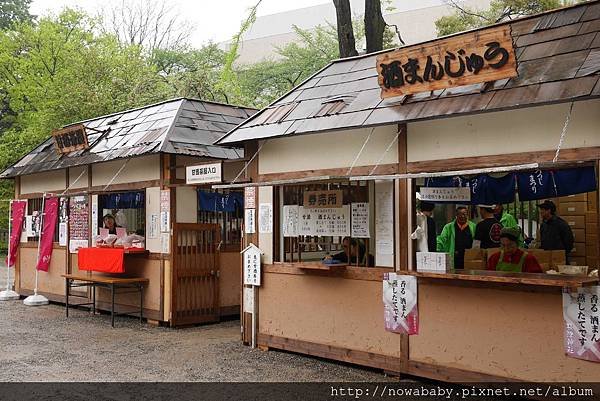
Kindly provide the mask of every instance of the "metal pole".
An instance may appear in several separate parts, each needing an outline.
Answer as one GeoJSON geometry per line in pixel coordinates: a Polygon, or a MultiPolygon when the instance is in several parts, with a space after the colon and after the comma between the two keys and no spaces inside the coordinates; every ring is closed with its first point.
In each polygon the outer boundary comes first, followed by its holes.
{"type": "Polygon", "coordinates": [[[7,283],[6,290],[7,292],[11,290],[10,285],[10,267],[11,259],[10,261],[11,253],[11,238],[12,216],[12,207],[13,201],[11,200],[9,205],[9,209],[8,240],[8,246],[7,267],[7,283]]]}
{"type": "Polygon", "coordinates": [[[37,295],[38,289],[38,278],[39,272],[37,267],[39,263],[40,257],[41,242],[43,231],[43,226],[45,207],[45,201],[46,193],[43,193],[42,202],[42,209],[40,217],[40,230],[38,238],[38,242],[37,259],[35,269],[35,282],[34,295],[37,295]]]}

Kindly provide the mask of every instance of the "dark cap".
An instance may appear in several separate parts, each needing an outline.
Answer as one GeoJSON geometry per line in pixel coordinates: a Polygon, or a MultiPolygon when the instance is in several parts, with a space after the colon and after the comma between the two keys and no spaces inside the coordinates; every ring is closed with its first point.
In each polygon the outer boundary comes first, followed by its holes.
{"type": "Polygon", "coordinates": [[[425,201],[421,201],[419,205],[419,209],[422,211],[424,211],[429,212],[434,210],[435,206],[435,204],[430,202],[425,201]]]}
{"type": "Polygon", "coordinates": [[[500,238],[507,238],[512,241],[517,242],[519,237],[521,233],[520,228],[516,227],[506,227],[502,229],[500,234],[500,238]]]}
{"type": "Polygon", "coordinates": [[[549,200],[546,200],[542,203],[537,205],[538,208],[543,209],[550,210],[553,214],[556,210],[556,206],[553,201],[549,200]]]}

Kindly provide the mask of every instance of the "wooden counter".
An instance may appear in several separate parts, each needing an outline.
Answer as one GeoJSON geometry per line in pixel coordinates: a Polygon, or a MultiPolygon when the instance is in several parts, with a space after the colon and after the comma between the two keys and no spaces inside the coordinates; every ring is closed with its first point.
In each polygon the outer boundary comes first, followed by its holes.
{"type": "Polygon", "coordinates": [[[561,275],[553,275],[541,273],[517,273],[481,270],[468,270],[466,271],[455,271],[448,273],[425,272],[409,271],[400,271],[397,273],[430,279],[449,280],[455,280],[483,282],[528,285],[549,287],[572,288],[597,285],[600,280],[596,277],[561,275]]]}

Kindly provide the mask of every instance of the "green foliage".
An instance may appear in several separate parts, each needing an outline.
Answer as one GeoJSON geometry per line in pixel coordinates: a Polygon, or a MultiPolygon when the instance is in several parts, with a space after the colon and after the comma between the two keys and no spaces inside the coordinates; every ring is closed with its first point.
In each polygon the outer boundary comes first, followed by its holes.
{"type": "Polygon", "coordinates": [[[33,20],[33,16],[29,14],[29,7],[32,0],[0,0],[0,29],[6,29],[10,28],[12,24],[20,22],[29,21],[33,20]]]}
{"type": "Polygon", "coordinates": [[[522,16],[534,14],[574,3],[573,1],[557,0],[491,0],[489,9],[483,10],[478,10],[464,7],[453,1],[449,3],[455,10],[453,15],[441,17],[435,23],[438,36],[442,36],[480,27],[515,18],[522,16]]]}

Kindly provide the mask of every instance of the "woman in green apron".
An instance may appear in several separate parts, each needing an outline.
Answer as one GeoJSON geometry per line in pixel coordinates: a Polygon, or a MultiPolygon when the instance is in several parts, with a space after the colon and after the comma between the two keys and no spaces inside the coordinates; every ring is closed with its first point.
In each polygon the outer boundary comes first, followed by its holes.
{"type": "Polygon", "coordinates": [[[500,238],[501,248],[500,252],[493,254],[488,260],[488,270],[511,272],[543,273],[543,271],[536,258],[522,249],[518,249],[518,240],[521,233],[519,227],[506,227],[501,230],[500,238]]]}

